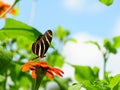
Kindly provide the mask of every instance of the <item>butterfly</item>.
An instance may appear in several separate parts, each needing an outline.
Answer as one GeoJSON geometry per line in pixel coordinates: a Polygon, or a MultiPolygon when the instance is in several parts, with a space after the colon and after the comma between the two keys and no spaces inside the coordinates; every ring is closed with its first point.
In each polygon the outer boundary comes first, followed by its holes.
{"type": "Polygon", "coordinates": [[[53,35],[51,30],[47,30],[43,35],[40,35],[36,41],[36,43],[35,41],[32,45],[32,49],[33,53],[37,55],[37,57],[32,59],[33,60],[40,57],[41,58],[45,57],[45,53],[46,53],[51,43],[53,35]]]}

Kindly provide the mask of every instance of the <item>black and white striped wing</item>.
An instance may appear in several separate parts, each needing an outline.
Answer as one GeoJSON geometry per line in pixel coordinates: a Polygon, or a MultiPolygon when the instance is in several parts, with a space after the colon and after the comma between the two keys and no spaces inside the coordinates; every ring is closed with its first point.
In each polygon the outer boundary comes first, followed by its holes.
{"type": "Polygon", "coordinates": [[[53,31],[49,30],[45,32],[45,34],[39,37],[36,42],[33,43],[32,48],[33,53],[37,55],[37,56],[42,58],[46,55],[45,54],[47,51],[51,43],[52,38],[53,34],[52,36],[52,32],[53,31]]]}

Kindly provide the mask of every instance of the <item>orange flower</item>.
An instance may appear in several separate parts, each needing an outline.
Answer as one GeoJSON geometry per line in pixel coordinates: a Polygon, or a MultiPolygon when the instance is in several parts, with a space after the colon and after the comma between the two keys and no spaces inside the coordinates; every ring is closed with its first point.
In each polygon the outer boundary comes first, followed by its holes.
{"type": "MultiPolygon", "coordinates": [[[[11,7],[12,6],[1,1],[0,2],[0,16],[5,12],[6,12],[7,9],[11,7]]],[[[16,12],[17,11],[13,8],[7,13],[14,15],[16,12]]],[[[5,15],[1,18],[5,18],[7,16],[5,15]]]]}
{"type": "Polygon", "coordinates": [[[36,78],[38,76],[36,75],[43,74],[45,73],[47,77],[48,76],[50,78],[54,78],[54,73],[57,74],[57,75],[62,77],[62,73],[63,74],[65,73],[61,70],[60,69],[49,66],[47,62],[39,61],[37,62],[29,62],[25,63],[22,67],[22,72],[26,72],[27,71],[32,70],[32,78],[36,78]]]}

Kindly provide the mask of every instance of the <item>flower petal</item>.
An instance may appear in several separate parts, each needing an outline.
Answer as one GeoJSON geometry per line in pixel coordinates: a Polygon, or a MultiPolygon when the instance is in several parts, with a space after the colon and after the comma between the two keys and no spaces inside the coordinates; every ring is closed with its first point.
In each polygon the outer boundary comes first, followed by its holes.
{"type": "Polygon", "coordinates": [[[50,71],[49,70],[46,72],[46,76],[48,76],[50,78],[54,78],[54,74],[50,71]]]}
{"type": "Polygon", "coordinates": [[[51,68],[52,71],[59,76],[63,77],[63,75],[61,75],[65,73],[61,70],[57,68],[51,68]]]}
{"type": "Polygon", "coordinates": [[[49,66],[47,62],[38,62],[39,64],[39,68],[40,66],[44,68],[48,68],[49,66]]]}
{"type": "Polygon", "coordinates": [[[63,74],[65,73],[60,69],[56,68],[53,68],[54,70],[59,72],[63,74]]]}
{"type": "MultiPolygon", "coordinates": [[[[5,12],[6,12],[7,9],[11,7],[11,5],[7,4],[2,1],[0,1],[0,16],[5,12]]],[[[14,15],[16,13],[16,9],[14,8],[13,8],[7,13],[14,15]]],[[[5,15],[1,18],[5,18],[6,15],[5,15]]]]}
{"type": "Polygon", "coordinates": [[[38,62],[29,62],[31,66],[37,66],[38,64],[38,62]]]}
{"type": "Polygon", "coordinates": [[[22,67],[22,72],[26,72],[26,71],[30,70],[30,66],[29,65],[25,65],[25,63],[22,67]]]}
{"type": "Polygon", "coordinates": [[[36,72],[35,70],[32,70],[32,78],[36,78],[37,77],[36,72]]]}
{"type": "Polygon", "coordinates": [[[62,77],[64,73],[61,69],[55,68],[51,66],[49,66],[47,62],[40,61],[36,62],[31,62],[33,61],[25,63],[22,67],[22,71],[25,72],[29,70],[32,70],[32,78],[36,78],[39,73],[40,75],[43,71],[43,73],[46,72],[46,76],[48,76],[50,78],[54,78],[54,73],[57,75],[62,77]],[[38,74],[37,71],[40,71],[38,74]],[[45,70],[45,71],[44,72],[44,70],[45,70]]]}

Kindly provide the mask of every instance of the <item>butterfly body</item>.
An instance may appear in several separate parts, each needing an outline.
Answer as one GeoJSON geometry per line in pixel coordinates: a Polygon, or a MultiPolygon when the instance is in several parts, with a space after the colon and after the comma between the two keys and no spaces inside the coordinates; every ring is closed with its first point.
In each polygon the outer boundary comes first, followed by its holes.
{"type": "Polygon", "coordinates": [[[37,55],[36,59],[38,57],[42,58],[45,57],[45,53],[46,53],[51,43],[52,39],[52,37],[53,35],[51,30],[47,30],[44,34],[39,36],[37,40],[37,41],[32,44],[32,49],[33,53],[37,55]]]}

